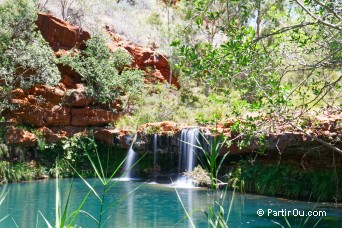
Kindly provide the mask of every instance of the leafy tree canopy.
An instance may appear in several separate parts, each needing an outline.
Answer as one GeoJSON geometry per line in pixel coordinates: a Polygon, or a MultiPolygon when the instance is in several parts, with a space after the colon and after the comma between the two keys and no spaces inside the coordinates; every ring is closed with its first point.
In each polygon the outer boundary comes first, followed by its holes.
{"type": "Polygon", "coordinates": [[[324,0],[325,1],[308,0],[301,2],[300,0],[290,1],[260,0],[247,1],[205,0],[196,0],[194,1],[185,1],[184,14],[188,22],[182,31],[180,39],[173,41],[172,46],[178,47],[180,61],[178,65],[183,77],[192,79],[203,85],[207,96],[211,93],[223,92],[227,94],[234,90],[239,91],[243,99],[253,108],[266,108],[271,112],[286,112],[290,109],[295,110],[301,109],[303,113],[319,105],[335,106],[340,105],[341,95],[339,91],[341,84],[342,47],[341,6],[338,1],[324,0]]]}

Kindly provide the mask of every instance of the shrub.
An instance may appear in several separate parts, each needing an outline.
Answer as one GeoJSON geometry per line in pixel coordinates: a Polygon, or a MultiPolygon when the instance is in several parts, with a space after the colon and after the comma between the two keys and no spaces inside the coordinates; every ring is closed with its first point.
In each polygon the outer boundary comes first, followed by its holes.
{"type": "Polygon", "coordinates": [[[0,143],[0,159],[4,159],[9,157],[9,150],[7,146],[7,145],[0,143]]]}
{"type": "Polygon", "coordinates": [[[39,32],[36,31],[37,29],[35,22],[37,18],[37,14],[32,1],[26,0],[20,0],[16,1],[7,1],[0,6],[0,96],[1,100],[0,105],[0,112],[7,107],[8,99],[10,96],[10,91],[14,88],[19,86],[24,88],[28,88],[36,84],[45,84],[54,85],[58,83],[60,79],[60,74],[56,65],[56,59],[52,50],[39,32]]]}
{"type": "Polygon", "coordinates": [[[123,68],[131,64],[131,58],[129,54],[122,50],[118,50],[114,52],[110,51],[104,39],[98,35],[93,37],[86,42],[87,48],[72,54],[70,53],[64,56],[60,60],[62,64],[71,66],[75,70],[81,75],[87,87],[86,91],[88,95],[94,98],[101,103],[109,103],[119,98],[122,94],[130,95],[141,88],[142,80],[142,72],[138,70],[128,70],[123,68]]]}
{"type": "Polygon", "coordinates": [[[147,19],[147,23],[151,24],[152,25],[157,27],[162,25],[162,21],[160,15],[158,13],[154,12],[150,14],[147,19]]]}
{"type": "Polygon", "coordinates": [[[26,162],[12,163],[5,161],[0,161],[0,183],[5,182],[5,183],[10,182],[16,182],[33,180],[44,175],[44,169],[40,166],[36,164],[33,162],[26,162]]]}

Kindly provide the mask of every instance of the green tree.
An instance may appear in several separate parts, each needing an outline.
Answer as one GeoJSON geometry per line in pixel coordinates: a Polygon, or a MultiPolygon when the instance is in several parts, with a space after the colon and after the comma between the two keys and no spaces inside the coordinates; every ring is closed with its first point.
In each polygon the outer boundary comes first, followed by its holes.
{"type": "MultiPolygon", "coordinates": [[[[180,67],[185,77],[191,77],[197,79],[201,84],[205,85],[205,94],[209,95],[210,91],[229,89],[233,88],[247,91],[244,92],[247,99],[251,102],[255,102],[255,97],[250,95],[250,91],[255,92],[256,83],[252,80],[247,80],[250,78],[260,74],[261,70],[271,64],[264,48],[261,44],[253,42],[255,37],[259,37],[261,32],[261,19],[262,15],[266,17],[266,13],[270,6],[260,6],[261,2],[258,2],[259,6],[257,22],[257,33],[252,26],[252,21],[255,17],[254,7],[258,4],[253,1],[224,1],[200,0],[188,3],[186,10],[188,15],[192,15],[189,19],[189,25],[184,29],[185,33],[185,37],[181,37],[184,42],[174,42],[173,45],[180,45],[180,67]]],[[[279,3],[273,2],[273,4],[280,5],[279,3]]]]}
{"type": "Polygon", "coordinates": [[[324,98],[328,98],[332,91],[339,88],[341,79],[341,18],[339,14],[341,7],[336,1],[307,1],[303,3],[299,1],[275,1],[269,0],[235,1],[196,0],[198,1],[185,1],[187,5],[186,10],[190,16],[188,18],[188,24],[182,32],[186,35],[172,44],[179,47],[180,62],[179,66],[182,72],[182,76],[193,78],[205,86],[206,94],[222,89],[230,89],[239,90],[246,101],[252,104],[256,102],[263,102],[270,106],[284,110],[292,105],[304,108],[306,112],[324,98]],[[298,99],[302,99],[301,104],[295,103],[298,99]]]}
{"type": "MultiPolygon", "coordinates": [[[[178,47],[180,61],[178,65],[181,72],[181,77],[196,81],[204,90],[206,95],[218,93],[228,94],[236,90],[240,95],[239,105],[232,103],[231,107],[239,106],[242,101],[252,111],[258,110],[260,114],[267,114],[292,125],[298,130],[306,131],[297,127],[301,117],[314,109],[333,107],[341,109],[341,92],[342,81],[341,68],[342,64],[341,6],[337,1],[326,0],[322,1],[308,0],[301,2],[300,0],[290,1],[256,0],[248,1],[194,0],[196,1],[185,1],[185,8],[187,24],[182,31],[179,39],[170,44],[178,47]]],[[[256,128],[262,131],[268,123],[261,121],[256,128]]]]}
{"type": "Polygon", "coordinates": [[[56,59],[52,50],[37,30],[35,22],[37,18],[37,12],[32,1],[26,0],[19,0],[17,1],[8,1],[0,5],[0,93],[0,114],[9,105],[8,101],[11,96],[11,90],[17,87],[25,88],[25,89],[37,84],[45,84],[54,85],[58,83],[60,79],[60,74],[56,65],[56,59]]]}
{"type": "Polygon", "coordinates": [[[129,70],[124,67],[131,65],[131,56],[125,51],[120,49],[113,52],[109,49],[104,39],[99,36],[95,36],[86,42],[87,48],[84,50],[72,50],[68,55],[64,55],[61,59],[62,63],[70,66],[81,75],[87,87],[86,91],[89,96],[94,98],[101,103],[110,103],[120,98],[124,94],[129,97],[138,92],[142,85],[142,71],[138,70],[129,70]]]}

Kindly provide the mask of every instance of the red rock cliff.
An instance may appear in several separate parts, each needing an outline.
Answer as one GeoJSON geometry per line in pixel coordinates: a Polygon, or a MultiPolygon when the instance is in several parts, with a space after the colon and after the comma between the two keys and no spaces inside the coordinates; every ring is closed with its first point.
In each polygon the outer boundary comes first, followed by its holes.
{"type": "MultiPolygon", "coordinates": [[[[58,86],[53,87],[45,85],[38,85],[30,89],[26,90],[19,88],[13,90],[11,102],[14,106],[14,108],[6,112],[6,118],[13,124],[23,124],[37,128],[43,128],[42,133],[47,133],[48,138],[52,141],[57,141],[62,138],[56,135],[68,136],[81,131],[87,127],[104,126],[118,119],[120,112],[120,102],[117,102],[109,107],[105,107],[98,105],[86,95],[84,86],[82,83],[81,76],[75,72],[70,67],[62,66],[58,66],[61,73],[62,78],[58,86]],[[112,111],[113,107],[116,111],[112,111]]],[[[66,50],[70,50],[74,48],[85,48],[85,42],[91,37],[90,33],[63,20],[57,18],[52,15],[39,13],[38,18],[37,25],[43,36],[55,52],[56,56],[62,55],[66,50]]],[[[110,49],[123,48],[129,52],[132,56],[132,67],[146,70],[146,75],[153,76],[147,81],[159,81],[164,82],[169,81],[170,73],[170,67],[166,58],[162,55],[150,49],[131,44],[127,41],[119,40],[115,39],[116,35],[112,33],[113,39],[109,46],[110,49]]],[[[8,131],[7,142],[11,144],[28,146],[32,146],[36,144],[36,138],[27,132],[19,131],[12,127],[8,131]]],[[[172,80],[174,85],[179,86],[175,76],[172,80]]],[[[100,131],[101,127],[97,129],[98,135],[101,135],[100,131]]]]}

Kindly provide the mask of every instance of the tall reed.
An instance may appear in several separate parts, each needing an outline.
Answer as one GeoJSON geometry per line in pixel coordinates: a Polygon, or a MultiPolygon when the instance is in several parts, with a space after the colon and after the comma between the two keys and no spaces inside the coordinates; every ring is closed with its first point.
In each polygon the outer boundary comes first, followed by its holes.
{"type": "MultiPolygon", "coordinates": [[[[127,157],[122,161],[110,175],[107,175],[108,171],[108,160],[106,164],[106,169],[103,168],[94,138],[88,138],[89,142],[86,146],[84,141],[80,141],[82,147],[95,173],[97,181],[93,184],[91,184],[80,174],[76,168],[70,165],[79,178],[84,182],[88,189],[88,192],[76,210],[69,214],[68,213],[70,199],[73,186],[73,180],[70,185],[68,195],[64,208],[62,208],[61,203],[59,180],[59,169],[56,167],[56,198],[55,227],[61,228],[74,226],[75,219],[81,214],[85,214],[93,220],[98,228],[102,227],[107,220],[104,217],[107,211],[122,201],[131,193],[139,188],[143,183],[131,191],[122,196],[114,202],[105,202],[106,196],[116,185],[120,179],[120,178],[113,180],[114,176],[117,174],[127,158],[127,157]],[[98,213],[94,215],[82,209],[90,194],[94,195],[100,205],[98,213]],[[95,184],[99,182],[101,183],[101,188],[99,191],[95,189],[95,184]],[[96,154],[94,159],[92,153],[96,154]]],[[[52,227],[51,225],[41,212],[39,212],[42,216],[48,227],[52,227]]],[[[132,168],[145,156],[143,155],[138,161],[133,164],[132,168]]],[[[126,175],[124,174],[130,170],[128,170],[120,176],[126,175]]]]}
{"type": "MultiPolygon", "coordinates": [[[[221,133],[218,137],[214,136],[212,142],[211,142],[200,132],[201,137],[204,139],[206,145],[202,145],[199,139],[197,137],[197,144],[199,145],[191,145],[196,148],[201,149],[199,150],[203,153],[197,153],[196,155],[198,158],[201,164],[209,174],[210,178],[210,188],[213,189],[217,189],[219,186],[219,182],[218,175],[222,165],[226,158],[228,154],[228,152],[224,154],[221,158],[220,156],[221,152],[224,146],[228,147],[230,142],[227,137],[226,137],[221,133]],[[201,155],[203,154],[204,156],[201,155]]],[[[182,141],[187,144],[191,144],[190,143],[182,141]]]]}
{"type": "MultiPolygon", "coordinates": [[[[7,186],[8,185],[2,185],[4,186],[0,194],[0,209],[1,207],[1,206],[5,199],[8,193],[6,190],[7,186]]],[[[9,217],[9,215],[7,215],[2,218],[0,218],[0,223],[5,220],[5,219],[9,217]]]]}

